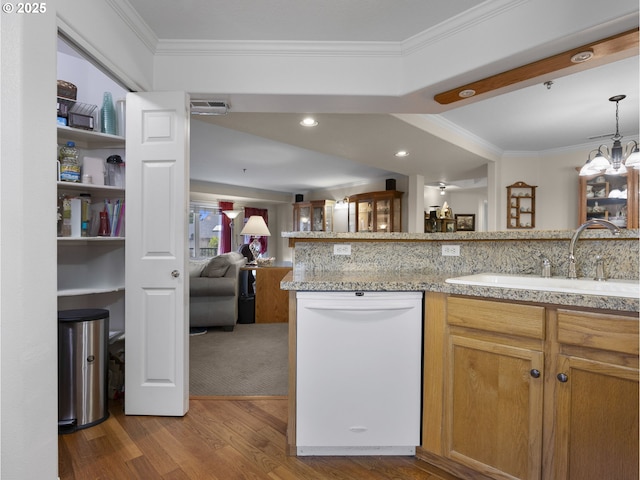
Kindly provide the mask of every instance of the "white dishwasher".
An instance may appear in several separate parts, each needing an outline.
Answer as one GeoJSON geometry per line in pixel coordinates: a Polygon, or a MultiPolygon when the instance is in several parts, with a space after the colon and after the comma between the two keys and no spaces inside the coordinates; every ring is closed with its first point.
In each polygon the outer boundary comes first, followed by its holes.
{"type": "Polygon", "coordinates": [[[420,444],[423,294],[419,292],[297,292],[296,446],[298,455],[414,455],[416,446],[420,444]]]}

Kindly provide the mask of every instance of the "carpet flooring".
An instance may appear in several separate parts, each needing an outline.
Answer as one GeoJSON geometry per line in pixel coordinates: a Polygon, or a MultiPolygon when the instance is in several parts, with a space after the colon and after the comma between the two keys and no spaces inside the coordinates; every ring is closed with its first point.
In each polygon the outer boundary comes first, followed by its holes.
{"type": "Polygon", "coordinates": [[[267,324],[237,324],[232,332],[226,332],[221,329],[209,328],[206,334],[190,336],[190,396],[279,396],[288,394],[288,323],[269,323],[267,324]]]}

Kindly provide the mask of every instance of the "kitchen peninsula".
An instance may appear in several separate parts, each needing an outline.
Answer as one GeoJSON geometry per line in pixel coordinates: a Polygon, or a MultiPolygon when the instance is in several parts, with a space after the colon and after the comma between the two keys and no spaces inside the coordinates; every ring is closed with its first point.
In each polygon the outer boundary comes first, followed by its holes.
{"type": "MultiPolygon", "coordinates": [[[[422,437],[416,456],[463,478],[638,478],[638,296],[620,297],[453,284],[444,281],[448,278],[482,272],[540,276],[543,258],[550,260],[552,276],[566,277],[571,231],[534,231],[426,233],[367,234],[304,232],[283,233],[293,248],[293,271],[282,280],[280,287],[290,292],[290,376],[288,446],[290,454],[296,454],[296,291],[424,291],[422,437]],[[460,246],[460,256],[442,256],[442,246],[460,246]],[[334,255],[335,244],[350,245],[351,255],[334,255]]],[[[594,277],[597,256],[603,257],[609,278],[638,281],[639,230],[623,230],[620,236],[612,237],[607,230],[585,230],[576,248],[579,277],[594,277]]]]}

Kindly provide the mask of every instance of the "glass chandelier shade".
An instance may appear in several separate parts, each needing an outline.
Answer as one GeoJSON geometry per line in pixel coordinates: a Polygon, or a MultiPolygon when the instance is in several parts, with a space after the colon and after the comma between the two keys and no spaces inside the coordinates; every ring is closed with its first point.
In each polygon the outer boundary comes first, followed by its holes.
{"type": "Polygon", "coordinates": [[[616,134],[612,137],[613,143],[611,148],[604,144],[589,153],[587,161],[580,171],[580,176],[588,176],[603,173],[610,175],[621,175],[625,174],[628,168],[640,169],[640,150],[636,141],[631,141],[623,146],[621,141],[623,137],[619,133],[619,102],[625,98],[625,95],[617,95],[608,99],[616,104],[616,134]]]}

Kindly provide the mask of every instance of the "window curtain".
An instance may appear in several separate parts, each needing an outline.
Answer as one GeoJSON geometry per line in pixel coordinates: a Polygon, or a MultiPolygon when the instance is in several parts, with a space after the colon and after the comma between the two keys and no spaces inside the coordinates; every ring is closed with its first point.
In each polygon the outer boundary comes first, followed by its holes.
{"type": "MultiPolygon", "coordinates": [[[[268,210],[266,209],[253,208],[245,207],[244,215],[245,220],[244,224],[248,220],[250,216],[262,216],[268,228],[268,210]]],[[[258,239],[261,245],[261,253],[263,254],[267,251],[268,245],[268,237],[263,236],[258,239]]],[[[253,240],[254,236],[249,239],[249,243],[253,240]]]]}
{"type": "Polygon", "coordinates": [[[233,202],[224,202],[222,200],[219,204],[221,223],[222,227],[220,239],[219,254],[226,253],[231,251],[232,244],[231,233],[231,221],[225,214],[221,213],[226,210],[233,210],[233,202]]]}

